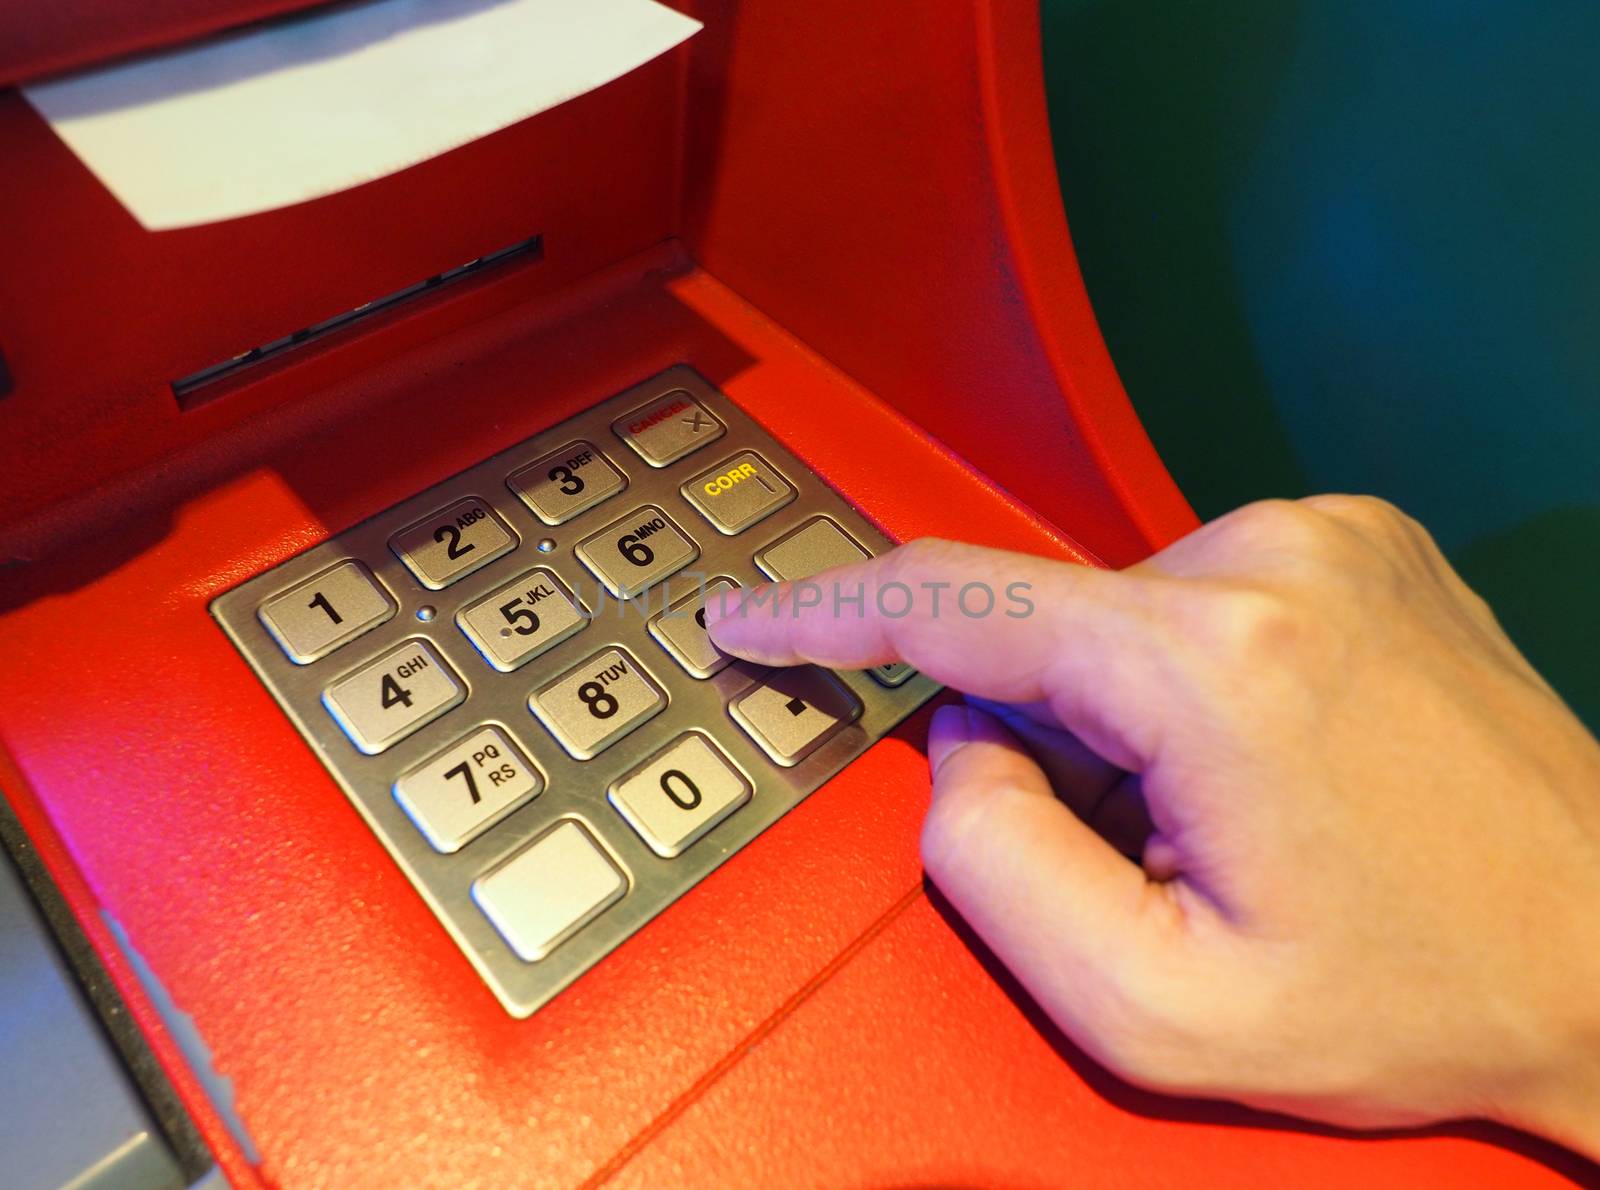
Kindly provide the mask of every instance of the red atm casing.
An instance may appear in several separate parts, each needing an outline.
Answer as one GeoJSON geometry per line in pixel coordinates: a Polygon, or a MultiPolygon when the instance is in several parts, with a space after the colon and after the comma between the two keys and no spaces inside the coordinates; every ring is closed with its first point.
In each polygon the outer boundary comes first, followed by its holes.
{"type": "MultiPolygon", "coordinates": [[[[915,5],[730,0],[680,5],[707,24],[687,45],[580,99],[395,175],[315,202],[213,226],[146,233],[13,91],[0,92],[1,343],[15,386],[0,402],[0,784],[228,1175],[237,1185],[1391,1185],[1561,1185],[1587,1168],[1559,1152],[1485,1128],[1371,1140],[1132,1091],[1066,1043],[923,883],[916,842],[927,795],[923,713],[830,782],[528,1021],[506,1015],[206,612],[210,598],[296,552],[663,368],[690,362],[897,539],[934,534],[1098,564],[1131,563],[1195,524],[1127,402],[1083,291],[1060,204],[1044,107],[1035,6],[1001,0],[923,0],[915,5]],[[534,234],[544,251],[242,372],[180,405],[172,380],[534,234]],[[252,1163],[112,934],[116,922],[205,1042],[260,1159],[252,1163]]],[[[59,1],[0,11],[0,85],[167,44],[304,6],[304,0],[59,1]]]]}

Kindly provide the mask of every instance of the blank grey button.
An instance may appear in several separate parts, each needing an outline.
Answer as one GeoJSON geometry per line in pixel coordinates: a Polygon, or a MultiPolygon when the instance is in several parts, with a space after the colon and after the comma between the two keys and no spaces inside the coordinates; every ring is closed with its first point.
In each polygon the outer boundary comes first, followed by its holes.
{"type": "Polygon", "coordinates": [[[398,606],[362,563],[348,559],[264,602],[258,610],[258,618],[294,663],[303,665],[311,663],[367,631],[391,619],[398,606]]]}
{"type": "Polygon", "coordinates": [[[625,877],[578,822],[564,820],[498,868],[474,882],[472,897],[520,959],[531,962],[543,959],[581,927],[623,896],[628,885],[625,877]]]}
{"type": "Polygon", "coordinates": [[[610,785],[608,799],[656,854],[669,859],[677,856],[751,798],[752,785],[712,743],[697,731],[681,736],[645,764],[610,785]]]}
{"type": "Polygon", "coordinates": [[[678,389],[635,409],[612,423],[613,431],[652,467],[663,467],[721,437],[726,431],[722,423],[687,391],[678,389]]]}
{"type": "Polygon", "coordinates": [[[589,759],[666,707],[667,699],[662,691],[631,655],[619,648],[606,649],[530,696],[528,705],[570,754],[581,760],[589,759]]]}
{"type": "Polygon", "coordinates": [[[329,686],[323,694],[323,703],[359,750],[369,755],[379,753],[463,700],[466,691],[426,641],[412,638],[329,686]]]}
{"type": "Polygon", "coordinates": [[[561,524],[626,488],[626,478],[588,441],[576,441],[514,472],[506,483],[542,521],[553,526],[561,524]]]}
{"type": "Polygon", "coordinates": [[[699,556],[699,548],[659,507],[647,504],[580,542],[575,549],[576,556],[619,598],[630,598],[686,566],[699,556]]]}
{"type": "Polygon", "coordinates": [[[452,854],[543,789],[543,778],[497,726],[484,726],[400,778],[394,785],[395,798],[435,850],[452,854]]]}
{"type": "Polygon", "coordinates": [[[706,630],[704,607],[724,592],[737,590],[739,585],[726,578],[718,578],[707,585],[703,593],[697,591],[651,619],[648,626],[653,637],[666,648],[686,671],[696,678],[708,678],[726,666],[732,659],[712,643],[706,630]]]}
{"type": "Polygon", "coordinates": [[[495,669],[508,673],[584,628],[589,621],[559,579],[547,568],[537,568],[459,611],[457,624],[495,669]]]}
{"type": "Polygon", "coordinates": [[[780,765],[790,767],[812,752],[841,727],[857,718],[862,708],[854,695],[830,674],[811,665],[778,671],[764,682],[737,696],[730,705],[731,717],[780,765]]]}
{"type": "Polygon", "coordinates": [[[859,562],[870,557],[870,553],[827,517],[818,516],[756,554],[755,560],[760,568],[772,579],[792,581],[806,578],[836,566],[859,562]]]}
{"type": "Polygon", "coordinates": [[[682,485],[681,492],[723,535],[735,535],[788,504],[797,496],[796,489],[759,455],[752,451],[744,451],[682,485]]]}
{"type": "Polygon", "coordinates": [[[427,588],[438,590],[473,572],[514,548],[517,538],[484,500],[472,497],[457,502],[396,534],[390,540],[390,547],[427,588]]]}

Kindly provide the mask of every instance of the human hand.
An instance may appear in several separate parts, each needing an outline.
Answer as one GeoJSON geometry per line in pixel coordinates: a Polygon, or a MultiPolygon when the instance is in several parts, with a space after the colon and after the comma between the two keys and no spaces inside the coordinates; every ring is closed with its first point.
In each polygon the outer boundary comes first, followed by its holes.
{"type": "Polygon", "coordinates": [[[1487,1117],[1540,1133],[1600,1159],[1600,746],[1521,656],[1417,523],[1370,497],[1329,496],[1246,506],[1120,574],[937,540],[916,541],[871,561],[818,574],[819,602],[781,583],[777,600],[707,609],[718,647],[756,662],[856,668],[903,660],[970,698],[935,712],[928,744],[934,791],[921,842],[926,872],[1065,1033],[1112,1070],[1150,1090],[1222,1098],[1356,1128],[1408,1126],[1457,1117],[1487,1117]],[[1002,604],[982,618],[961,613],[953,598],[969,582],[998,591],[1020,581],[1034,612],[1002,604]],[[907,614],[899,591],[880,608],[877,592],[900,583],[916,595],[907,614]]]}

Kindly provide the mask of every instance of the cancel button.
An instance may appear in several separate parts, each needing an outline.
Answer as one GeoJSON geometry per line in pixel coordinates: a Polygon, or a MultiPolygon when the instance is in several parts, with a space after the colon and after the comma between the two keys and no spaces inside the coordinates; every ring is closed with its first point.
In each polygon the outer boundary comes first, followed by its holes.
{"type": "Polygon", "coordinates": [[[796,489],[759,455],[746,450],[687,482],[680,489],[685,498],[724,535],[736,535],[790,502],[796,497],[796,489]]]}

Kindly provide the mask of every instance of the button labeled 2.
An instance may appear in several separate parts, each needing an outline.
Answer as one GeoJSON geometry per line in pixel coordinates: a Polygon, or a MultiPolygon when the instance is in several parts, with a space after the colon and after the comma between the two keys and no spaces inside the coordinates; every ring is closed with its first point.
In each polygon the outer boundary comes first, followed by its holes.
{"type": "Polygon", "coordinates": [[[390,547],[425,587],[438,590],[481,568],[516,547],[517,538],[484,500],[472,496],[455,503],[396,534],[390,540],[390,547]]]}
{"type": "Polygon", "coordinates": [[[412,638],[330,685],[323,694],[322,703],[357,747],[368,755],[379,753],[465,699],[463,686],[426,641],[412,638]]]}
{"type": "Polygon", "coordinates": [[[395,798],[435,850],[451,854],[542,791],[543,778],[497,726],[485,726],[400,778],[394,785],[395,798]]]}
{"type": "Polygon", "coordinates": [[[664,858],[674,858],[751,799],[752,786],[719,749],[698,731],[680,736],[648,762],[610,785],[608,799],[656,854],[664,858]]]}

